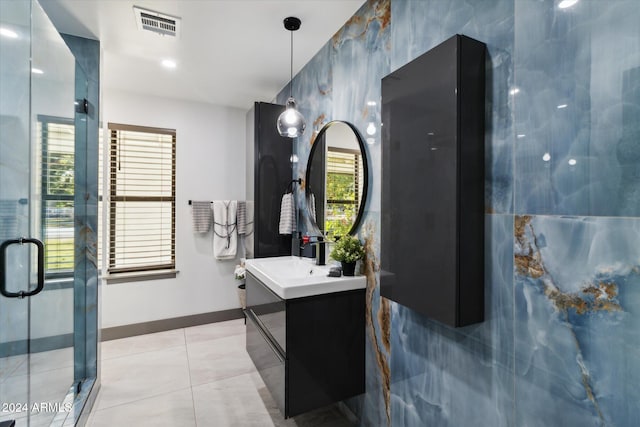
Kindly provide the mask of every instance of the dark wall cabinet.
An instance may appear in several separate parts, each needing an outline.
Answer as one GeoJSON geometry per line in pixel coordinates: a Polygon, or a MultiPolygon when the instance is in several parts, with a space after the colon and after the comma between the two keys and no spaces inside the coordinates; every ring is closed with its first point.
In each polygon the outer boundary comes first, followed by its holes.
{"type": "Polygon", "coordinates": [[[291,417],[363,393],[365,385],[365,295],[364,289],[285,300],[281,299],[248,272],[246,280],[247,298],[246,348],[265,383],[285,417],[291,417]]]}
{"type": "Polygon", "coordinates": [[[291,235],[279,235],[279,225],[281,198],[292,181],[292,168],[291,157],[293,150],[292,140],[279,135],[276,125],[278,116],[284,111],[285,106],[261,102],[256,102],[247,115],[247,162],[246,191],[247,209],[253,211],[253,233],[245,241],[248,258],[270,257],[287,255],[291,255],[291,235]]]}
{"type": "Polygon", "coordinates": [[[466,36],[456,35],[382,79],[382,174],[381,295],[447,325],[458,327],[482,321],[484,314],[484,165],[485,45],[466,36]]]}

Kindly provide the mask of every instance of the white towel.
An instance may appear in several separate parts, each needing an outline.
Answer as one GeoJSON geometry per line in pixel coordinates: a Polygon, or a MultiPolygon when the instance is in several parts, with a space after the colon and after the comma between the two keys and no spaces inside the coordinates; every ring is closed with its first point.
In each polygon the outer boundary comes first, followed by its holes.
{"type": "Polygon", "coordinates": [[[295,208],[294,204],[293,193],[287,193],[283,195],[281,203],[281,208],[279,226],[279,233],[284,235],[291,234],[295,231],[296,227],[295,208]]]}
{"type": "Polygon", "coordinates": [[[253,201],[246,201],[246,232],[244,235],[244,240],[245,258],[254,258],[254,203],[253,201]]]}
{"type": "Polygon", "coordinates": [[[233,200],[227,200],[223,201],[213,201],[213,226],[214,230],[213,237],[213,247],[214,257],[219,260],[230,259],[235,259],[237,250],[237,228],[236,223],[237,205],[237,201],[233,200]]]}
{"type": "Polygon", "coordinates": [[[212,214],[211,207],[211,203],[208,201],[192,201],[192,211],[193,229],[195,233],[206,233],[210,230],[212,214]]]}

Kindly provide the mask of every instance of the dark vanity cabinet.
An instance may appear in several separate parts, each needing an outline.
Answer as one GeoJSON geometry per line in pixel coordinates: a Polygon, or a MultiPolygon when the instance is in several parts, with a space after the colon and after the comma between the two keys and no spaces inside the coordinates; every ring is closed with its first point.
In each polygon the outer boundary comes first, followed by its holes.
{"type": "Polygon", "coordinates": [[[252,275],[247,273],[246,281],[247,297],[246,348],[266,385],[284,416],[291,417],[363,393],[365,384],[365,290],[361,289],[283,300],[252,275]]]}
{"type": "Polygon", "coordinates": [[[456,35],[382,79],[382,181],[381,270],[381,295],[447,325],[457,327],[483,321],[484,312],[484,164],[485,44],[464,36],[456,35]]]}
{"type": "Polygon", "coordinates": [[[253,227],[249,226],[245,243],[248,258],[272,257],[291,254],[291,235],[279,235],[279,224],[281,201],[282,196],[290,185],[292,178],[292,167],[291,158],[293,151],[292,139],[279,136],[276,125],[278,116],[284,111],[285,106],[262,102],[256,102],[253,107],[248,113],[246,119],[247,134],[246,197],[249,217],[253,219],[253,227]]]}

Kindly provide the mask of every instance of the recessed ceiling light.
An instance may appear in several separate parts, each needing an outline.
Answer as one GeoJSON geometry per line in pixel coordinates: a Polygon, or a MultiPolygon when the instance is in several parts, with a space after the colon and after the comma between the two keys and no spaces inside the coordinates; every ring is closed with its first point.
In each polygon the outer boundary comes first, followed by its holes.
{"type": "Polygon", "coordinates": [[[162,61],[162,65],[166,68],[170,69],[174,69],[177,67],[177,63],[173,60],[169,59],[165,59],[162,61]]]}
{"type": "Polygon", "coordinates": [[[578,3],[579,0],[562,0],[558,5],[559,8],[561,9],[565,9],[573,6],[578,3]]]}
{"type": "Polygon", "coordinates": [[[520,92],[520,89],[516,87],[512,89],[511,89],[509,93],[512,95],[514,95],[520,92]]]}
{"type": "Polygon", "coordinates": [[[44,74],[43,70],[36,68],[32,68],[31,71],[34,74],[44,74]]]}
{"type": "Polygon", "coordinates": [[[561,104],[557,106],[557,109],[563,109],[567,107],[569,105],[565,104],[561,104]]]}
{"type": "Polygon", "coordinates": [[[375,106],[378,104],[374,101],[368,101],[367,104],[369,106],[375,106]]]}
{"type": "Polygon", "coordinates": [[[0,28],[0,35],[1,35],[8,38],[18,38],[18,34],[15,32],[7,28],[1,27],[0,28]]]}
{"type": "Polygon", "coordinates": [[[577,161],[576,160],[572,158],[573,159],[569,159],[568,162],[569,165],[573,166],[577,164],[577,161]]]}
{"type": "Polygon", "coordinates": [[[525,138],[526,136],[526,134],[517,134],[517,138],[522,139],[520,138],[525,138]]]}
{"type": "Polygon", "coordinates": [[[543,158],[542,156],[543,161],[548,162],[550,161],[551,157],[550,153],[546,152],[548,153],[544,153],[543,158]]]}

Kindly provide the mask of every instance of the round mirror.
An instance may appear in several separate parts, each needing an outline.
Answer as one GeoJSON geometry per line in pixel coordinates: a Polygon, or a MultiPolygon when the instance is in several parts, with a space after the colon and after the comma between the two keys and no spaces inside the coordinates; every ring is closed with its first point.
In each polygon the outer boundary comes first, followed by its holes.
{"type": "Polygon", "coordinates": [[[357,129],[351,123],[340,121],[333,121],[326,124],[317,135],[310,152],[306,171],[305,192],[307,204],[307,214],[316,233],[320,233],[331,241],[338,237],[354,233],[362,217],[368,189],[368,167],[364,143],[357,129]]]}

